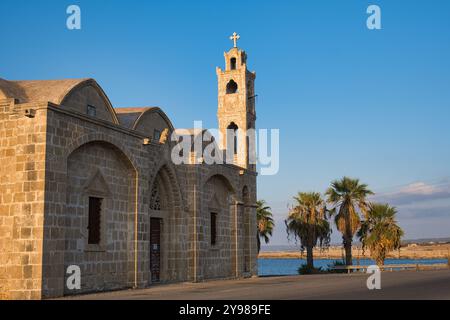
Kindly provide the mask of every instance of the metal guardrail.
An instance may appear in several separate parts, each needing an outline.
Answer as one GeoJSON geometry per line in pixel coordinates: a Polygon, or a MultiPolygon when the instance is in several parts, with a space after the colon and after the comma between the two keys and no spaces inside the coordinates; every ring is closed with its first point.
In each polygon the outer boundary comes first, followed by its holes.
{"type": "MultiPolygon", "coordinates": [[[[380,270],[384,271],[389,270],[389,271],[400,270],[417,270],[415,271],[434,269],[449,269],[450,267],[448,264],[394,264],[388,265],[379,266],[380,270]]],[[[353,266],[338,266],[330,268],[336,270],[347,270],[347,273],[351,273],[353,271],[357,271],[355,272],[367,270],[369,266],[355,265],[357,266],[351,265],[353,266]]]]}

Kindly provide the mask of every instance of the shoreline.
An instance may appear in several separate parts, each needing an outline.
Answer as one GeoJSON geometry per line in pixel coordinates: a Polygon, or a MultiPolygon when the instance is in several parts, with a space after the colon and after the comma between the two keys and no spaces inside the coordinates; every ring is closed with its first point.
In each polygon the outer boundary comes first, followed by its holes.
{"type": "MultiPolygon", "coordinates": [[[[445,244],[441,245],[432,245],[410,246],[403,247],[399,250],[393,251],[388,254],[386,258],[389,259],[449,259],[450,255],[450,244],[445,244]]],[[[275,258],[282,259],[306,259],[306,251],[304,251],[302,256],[301,251],[265,251],[259,253],[258,258],[261,259],[271,259],[275,258]]],[[[342,247],[331,247],[325,250],[320,250],[314,249],[314,259],[342,259],[343,256],[342,247]]],[[[361,248],[353,248],[352,253],[353,259],[370,259],[369,250],[363,255],[361,248]]]]}

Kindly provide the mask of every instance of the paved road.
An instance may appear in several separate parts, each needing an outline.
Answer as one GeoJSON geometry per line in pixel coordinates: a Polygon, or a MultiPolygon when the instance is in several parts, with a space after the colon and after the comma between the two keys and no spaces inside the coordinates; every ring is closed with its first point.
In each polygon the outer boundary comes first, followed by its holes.
{"type": "Polygon", "coordinates": [[[442,270],[438,271],[407,271],[383,272],[381,279],[381,290],[368,290],[366,286],[367,274],[340,274],[296,276],[257,278],[238,280],[224,280],[199,283],[189,283],[162,285],[155,286],[145,289],[120,291],[72,297],[67,299],[92,299],[96,300],[111,299],[156,300],[219,300],[246,299],[250,300],[307,299],[446,299],[450,299],[450,270],[442,270]]]}

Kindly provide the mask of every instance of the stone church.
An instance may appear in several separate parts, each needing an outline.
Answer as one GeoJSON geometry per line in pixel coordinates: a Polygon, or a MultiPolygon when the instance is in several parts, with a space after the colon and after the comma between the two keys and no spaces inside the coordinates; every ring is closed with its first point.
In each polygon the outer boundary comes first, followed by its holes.
{"type": "MultiPolygon", "coordinates": [[[[257,275],[256,173],[255,165],[249,163],[249,140],[234,139],[232,145],[235,162],[220,164],[206,164],[195,150],[189,150],[189,163],[174,164],[170,155],[175,143],[169,136],[177,130],[194,138],[207,132],[176,129],[163,110],[157,107],[127,108],[114,108],[99,84],[94,79],[17,81],[0,80],[0,299],[39,299],[118,289],[146,287],[155,283],[194,282],[215,279],[251,277],[257,275]],[[76,267],[80,272],[80,289],[67,286],[76,267]]],[[[238,36],[233,34],[234,47],[225,53],[225,69],[217,68],[218,86],[218,127],[221,132],[238,128],[244,131],[255,127],[255,73],[248,70],[246,53],[235,45],[238,36]]],[[[221,151],[231,144],[224,137],[219,143],[221,151]]]]}

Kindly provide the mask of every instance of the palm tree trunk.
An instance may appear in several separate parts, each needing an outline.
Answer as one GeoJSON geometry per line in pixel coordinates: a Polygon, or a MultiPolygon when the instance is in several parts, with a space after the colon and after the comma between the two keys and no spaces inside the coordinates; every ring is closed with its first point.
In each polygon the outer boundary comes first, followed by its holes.
{"type": "Polygon", "coordinates": [[[346,265],[349,266],[353,265],[352,264],[352,239],[347,238],[349,237],[344,237],[344,241],[343,241],[345,252],[346,265]]]}
{"type": "Polygon", "coordinates": [[[383,266],[384,264],[385,258],[385,254],[381,253],[381,255],[380,253],[376,259],[376,264],[379,266],[383,266]]]}
{"type": "Polygon", "coordinates": [[[378,258],[376,261],[377,266],[383,266],[384,264],[384,259],[382,258],[378,258]]]}
{"type": "Polygon", "coordinates": [[[307,252],[307,265],[310,270],[312,270],[314,268],[313,259],[313,247],[308,247],[306,248],[307,252]]]}

